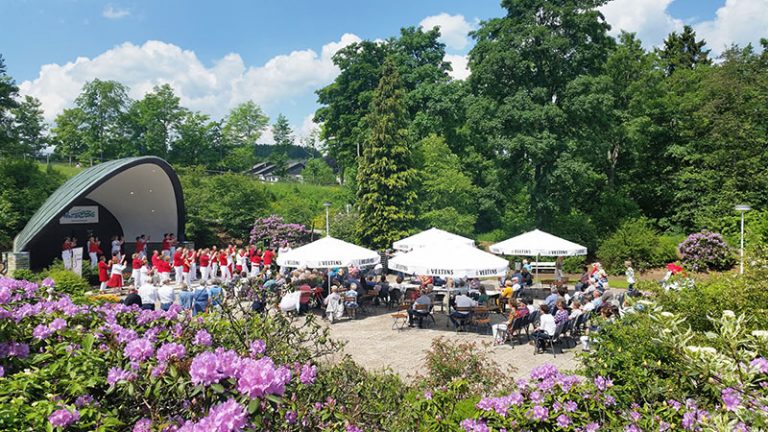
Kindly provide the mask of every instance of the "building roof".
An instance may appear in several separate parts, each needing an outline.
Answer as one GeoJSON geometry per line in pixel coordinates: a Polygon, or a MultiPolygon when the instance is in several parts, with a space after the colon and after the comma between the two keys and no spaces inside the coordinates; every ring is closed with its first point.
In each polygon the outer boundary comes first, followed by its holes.
{"type": "MultiPolygon", "coordinates": [[[[55,221],[63,215],[79,200],[86,197],[93,192],[99,194],[98,189],[114,177],[132,168],[144,165],[156,165],[166,174],[175,197],[175,208],[177,228],[179,232],[179,238],[183,238],[185,215],[183,196],[180,182],[172,167],[163,159],[152,156],[140,156],[109,161],[87,168],[71,178],[55,191],[43,204],[14,239],[14,251],[18,252],[26,250],[30,244],[36,240],[46,226],[55,221]]],[[[114,201],[121,200],[117,196],[114,201]]]]}
{"type": "MultiPolygon", "coordinates": [[[[277,167],[276,165],[268,162],[260,162],[252,167],[247,173],[254,175],[261,175],[266,176],[273,175],[274,171],[277,167]]],[[[306,161],[289,161],[286,165],[286,171],[294,170],[297,168],[303,169],[306,165],[306,161]]]]}

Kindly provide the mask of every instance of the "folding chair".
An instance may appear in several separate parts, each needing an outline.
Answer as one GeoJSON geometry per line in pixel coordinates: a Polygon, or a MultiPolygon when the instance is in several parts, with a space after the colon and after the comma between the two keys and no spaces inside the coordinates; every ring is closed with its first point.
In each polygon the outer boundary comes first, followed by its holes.
{"type": "Polygon", "coordinates": [[[398,312],[392,313],[391,316],[393,319],[392,330],[401,330],[408,326],[408,317],[407,310],[409,306],[407,305],[400,305],[398,308],[398,312]]]}
{"type": "Polygon", "coordinates": [[[523,317],[519,317],[514,319],[511,325],[507,329],[507,334],[505,335],[504,342],[505,343],[513,338],[519,341],[520,334],[525,326],[527,320],[527,316],[523,317]]]}
{"type": "MultiPolygon", "coordinates": [[[[568,322],[563,322],[556,326],[555,331],[553,335],[547,335],[541,338],[542,344],[546,348],[547,344],[551,345],[553,357],[556,357],[554,345],[558,342],[563,331],[567,323],[568,322]]],[[[538,346],[535,346],[534,355],[537,355],[538,346]]]]}
{"type": "Polygon", "coordinates": [[[491,330],[491,324],[490,313],[487,307],[483,306],[473,307],[470,316],[470,321],[471,325],[475,327],[479,331],[480,327],[487,327],[490,332],[491,330]]]}
{"type": "Polygon", "coordinates": [[[357,310],[359,306],[358,300],[356,296],[344,296],[344,300],[345,314],[351,319],[355,319],[357,310]],[[352,307],[348,307],[347,304],[353,302],[358,306],[352,307]]]}
{"type": "MultiPolygon", "coordinates": [[[[424,327],[425,318],[430,318],[435,325],[436,323],[434,316],[431,312],[432,306],[424,304],[414,304],[414,311],[417,311],[416,317],[419,319],[420,327],[424,327]]],[[[428,319],[426,322],[429,323],[428,319]]]]}
{"type": "Polygon", "coordinates": [[[465,329],[466,325],[471,323],[472,315],[472,307],[455,307],[454,310],[464,314],[461,316],[453,317],[453,319],[457,321],[459,325],[456,325],[456,332],[458,333],[461,329],[465,329]]]}

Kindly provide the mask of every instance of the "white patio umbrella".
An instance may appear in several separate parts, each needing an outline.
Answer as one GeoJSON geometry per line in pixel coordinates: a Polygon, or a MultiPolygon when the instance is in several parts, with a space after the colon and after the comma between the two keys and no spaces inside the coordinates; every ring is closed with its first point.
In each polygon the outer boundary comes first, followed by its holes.
{"type": "Polygon", "coordinates": [[[303,268],[323,268],[346,267],[364,267],[376,265],[380,262],[380,255],[376,252],[326,235],[326,237],[282,254],[277,257],[277,264],[282,267],[303,268]]]}
{"type": "Polygon", "coordinates": [[[492,245],[489,250],[496,254],[526,256],[575,256],[587,254],[587,248],[580,245],[545,232],[537,229],[531,231],[492,245]]]}
{"type": "Polygon", "coordinates": [[[424,247],[440,243],[451,242],[455,242],[469,246],[474,246],[474,240],[464,237],[439,229],[433,227],[429,229],[405,238],[397,241],[393,243],[393,249],[401,251],[407,252],[424,247]]]}
{"type": "MultiPolygon", "coordinates": [[[[531,231],[492,245],[489,250],[495,254],[525,256],[536,256],[538,262],[538,257],[543,256],[578,256],[587,254],[587,248],[580,245],[545,232],[537,229],[531,231]]],[[[538,279],[538,268],[537,266],[536,276],[538,279]]]]}
{"type": "Polygon", "coordinates": [[[504,275],[508,268],[508,261],[476,248],[457,242],[442,242],[417,249],[389,260],[389,269],[408,274],[460,278],[465,277],[471,278],[478,277],[491,277],[504,275]]]}

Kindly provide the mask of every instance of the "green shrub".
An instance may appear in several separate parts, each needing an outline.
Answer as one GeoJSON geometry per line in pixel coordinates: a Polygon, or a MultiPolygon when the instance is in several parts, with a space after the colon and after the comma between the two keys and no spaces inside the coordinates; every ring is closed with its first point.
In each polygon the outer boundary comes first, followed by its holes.
{"type": "Polygon", "coordinates": [[[572,257],[566,257],[563,262],[563,271],[566,273],[581,274],[583,270],[583,267],[586,263],[586,257],[582,256],[574,256],[572,257]]]}
{"type": "Polygon", "coordinates": [[[468,391],[492,393],[507,388],[512,385],[512,373],[515,368],[511,366],[506,369],[489,359],[484,351],[473,342],[453,343],[440,337],[433,340],[430,348],[425,355],[426,370],[427,374],[420,379],[416,386],[427,389],[432,389],[443,386],[458,380],[466,380],[470,385],[468,391]]]}
{"type": "Polygon", "coordinates": [[[91,289],[91,287],[85,279],[68,270],[60,269],[55,269],[46,272],[46,276],[54,280],[56,291],[69,294],[80,294],[91,289]]]}
{"type": "Polygon", "coordinates": [[[40,279],[37,274],[31,270],[27,269],[17,269],[13,271],[12,276],[14,279],[32,281],[36,281],[40,279]]]}
{"type": "Polygon", "coordinates": [[[640,218],[638,219],[631,219],[625,222],[601,244],[597,254],[607,271],[612,274],[621,274],[624,270],[624,264],[625,260],[631,260],[635,269],[641,271],[661,266],[670,261],[669,257],[676,257],[675,248],[666,240],[662,241],[661,238],[646,219],[640,218]]]}
{"type": "Polygon", "coordinates": [[[100,284],[99,278],[98,267],[91,267],[89,261],[83,261],[82,272],[82,276],[90,286],[95,286],[100,284]]]}
{"type": "Polygon", "coordinates": [[[582,363],[587,376],[610,376],[627,403],[639,401],[664,401],[668,393],[680,394],[682,386],[682,379],[677,372],[677,363],[679,359],[672,350],[654,341],[658,333],[657,323],[651,319],[649,315],[637,313],[629,315],[611,325],[603,325],[599,333],[599,341],[592,346],[592,351],[582,355],[582,363]]]}

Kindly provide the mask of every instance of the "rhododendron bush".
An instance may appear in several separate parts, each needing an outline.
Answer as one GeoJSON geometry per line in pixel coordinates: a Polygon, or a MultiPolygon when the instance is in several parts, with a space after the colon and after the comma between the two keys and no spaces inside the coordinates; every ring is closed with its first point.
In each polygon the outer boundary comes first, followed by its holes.
{"type": "MultiPolygon", "coordinates": [[[[174,305],[169,311],[145,311],[117,304],[75,304],[69,297],[47,292],[54,282],[46,279],[42,285],[0,277],[0,430],[151,431],[448,431],[562,430],[566,431],[765,430],[768,426],[768,332],[745,325],[746,317],[727,311],[713,321],[714,331],[704,334],[692,332],[683,319],[648,302],[633,315],[646,317],[655,329],[648,338],[631,340],[633,344],[668,354],[670,364],[663,370],[676,372],[676,385],[668,386],[670,377],[661,375],[662,366],[645,365],[647,380],[661,391],[641,394],[619,369],[628,363],[609,363],[601,346],[612,346],[618,359],[629,346],[613,345],[611,331],[601,332],[594,342],[595,353],[583,359],[589,366],[575,374],[546,365],[534,368],[529,379],[509,380],[470,345],[442,346],[451,342],[436,339],[423,370],[427,373],[406,386],[394,373],[369,373],[347,358],[328,357],[340,349],[312,316],[290,319],[278,314],[257,315],[242,307],[247,301],[231,301],[220,310],[195,318],[174,305]],[[456,359],[463,359],[464,367],[452,367],[456,359]]],[[[632,322],[629,315],[609,326],[619,328],[632,322]]],[[[634,350],[641,362],[645,352],[634,350]]]]}
{"type": "MultiPolygon", "coordinates": [[[[294,326],[280,315],[270,316],[252,315],[245,309],[224,311],[194,318],[175,305],[168,311],[146,311],[111,303],[96,306],[75,304],[66,296],[49,295],[35,283],[0,277],[0,430],[154,430],[177,431],[299,430],[314,429],[343,430],[357,427],[354,414],[346,413],[337,403],[333,389],[314,390],[319,372],[315,359],[338,350],[338,345],[328,339],[327,333],[310,319],[301,326],[294,326]]],[[[366,421],[375,424],[381,419],[373,414],[366,421]]],[[[326,373],[335,374],[332,366],[326,373]]]]}

